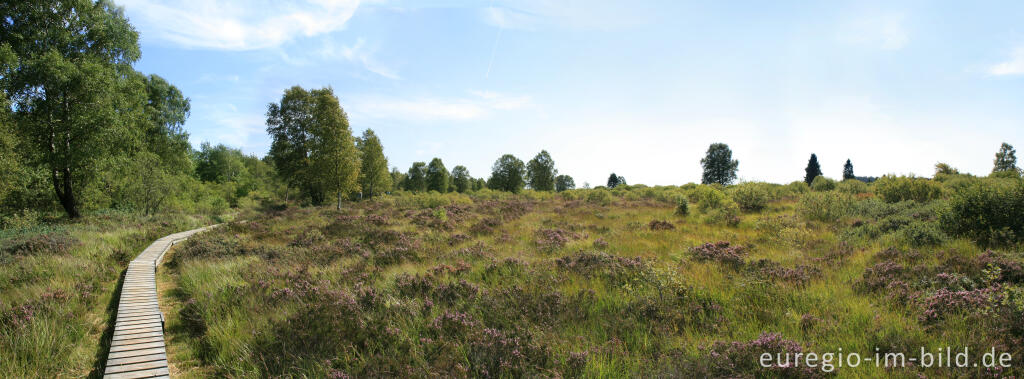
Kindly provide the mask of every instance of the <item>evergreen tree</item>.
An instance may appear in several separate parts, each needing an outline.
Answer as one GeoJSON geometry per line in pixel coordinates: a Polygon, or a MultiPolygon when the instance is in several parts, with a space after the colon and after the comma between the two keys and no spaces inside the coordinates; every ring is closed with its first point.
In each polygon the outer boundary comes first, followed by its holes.
{"type": "Polygon", "coordinates": [[[555,169],[553,160],[546,150],[543,150],[527,163],[527,175],[530,188],[539,191],[553,191],[555,188],[555,178],[557,174],[557,170],[555,169]]]}
{"type": "Polygon", "coordinates": [[[809,186],[817,176],[821,176],[822,174],[818,160],[815,154],[812,153],[805,169],[806,174],[804,180],[809,186]]]}
{"type": "Polygon", "coordinates": [[[408,191],[417,192],[427,191],[427,180],[426,182],[427,171],[425,162],[414,162],[406,174],[403,188],[408,191]]]}
{"type": "Polygon", "coordinates": [[[357,139],[357,148],[359,149],[361,161],[361,167],[359,180],[360,188],[364,196],[371,197],[380,192],[388,191],[392,185],[392,178],[388,170],[388,162],[383,153],[383,148],[378,136],[371,129],[367,129],[363,134],[361,138],[357,139]]]}
{"type": "Polygon", "coordinates": [[[607,186],[609,189],[614,188],[620,184],[620,176],[618,176],[614,173],[611,173],[607,181],[607,186]]]}
{"type": "Polygon", "coordinates": [[[561,192],[566,190],[575,189],[575,184],[573,179],[571,176],[562,174],[564,175],[558,175],[555,179],[555,188],[556,192],[561,192]]]}
{"type": "Polygon", "coordinates": [[[710,184],[715,183],[725,185],[731,184],[737,178],[738,160],[732,159],[732,153],[730,148],[725,143],[713,143],[709,147],[704,158],[701,161],[703,169],[702,184],[710,184]]]}
{"type": "Polygon", "coordinates": [[[525,184],[526,169],[524,163],[513,155],[509,154],[505,154],[496,161],[492,167],[492,173],[487,182],[488,188],[516,193],[520,192],[523,188],[525,184]]]}
{"type": "Polygon", "coordinates": [[[473,189],[472,184],[473,178],[469,174],[468,170],[465,166],[459,165],[453,168],[452,173],[452,185],[457,192],[464,193],[473,189]]]}
{"type": "Polygon", "coordinates": [[[997,153],[994,162],[994,167],[992,173],[995,174],[1006,172],[1019,173],[1019,170],[1016,165],[1017,162],[1015,154],[1015,148],[1011,145],[1004,142],[997,153]]]}
{"type": "Polygon", "coordinates": [[[855,179],[854,171],[853,170],[853,166],[849,158],[844,165],[843,172],[843,180],[854,179],[855,179]]]}
{"type": "Polygon", "coordinates": [[[450,175],[440,158],[433,158],[427,168],[427,174],[426,178],[428,191],[436,191],[442,193],[448,192],[450,184],[450,175]]]}

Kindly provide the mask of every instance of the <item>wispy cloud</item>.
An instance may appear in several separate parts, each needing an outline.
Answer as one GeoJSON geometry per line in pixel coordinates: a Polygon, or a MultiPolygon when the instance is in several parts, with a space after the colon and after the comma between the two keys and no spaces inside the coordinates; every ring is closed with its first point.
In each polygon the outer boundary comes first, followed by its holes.
{"type": "Polygon", "coordinates": [[[991,65],[987,70],[989,74],[998,76],[1009,75],[1019,75],[1024,74],[1024,46],[1015,48],[1007,61],[991,65]]]}
{"type": "Polygon", "coordinates": [[[854,44],[870,46],[886,50],[900,50],[909,43],[910,38],[905,26],[905,15],[902,13],[890,12],[861,17],[852,19],[841,25],[838,32],[838,39],[843,42],[854,44]]]}
{"type": "Polygon", "coordinates": [[[489,91],[469,91],[469,96],[449,98],[434,98],[430,97],[408,98],[397,98],[377,96],[353,96],[346,99],[349,105],[346,109],[359,117],[379,119],[395,119],[411,121],[461,121],[479,119],[487,117],[495,112],[522,109],[532,106],[532,99],[528,96],[511,96],[489,91]]]}
{"type": "Polygon", "coordinates": [[[127,13],[139,28],[143,36],[152,35],[160,39],[185,47],[230,50],[251,50],[277,46],[300,36],[310,37],[342,29],[358,7],[360,0],[308,0],[295,3],[274,1],[258,2],[237,0],[122,0],[127,13]]]}
{"type": "Polygon", "coordinates": [[[343,59],[360,65],[367,70],[378,75],[391,79],[401,79],[396,71],[378,62],[373,56],[374,50],[368,47],[364,38],[359,38],[352,46],[340,46],[331,41],[327,41],[323,47],[319,50],[318,55],[323,59],[343,59]]]}
{"type": "Polygon", "coordinates": [[[627,2],[597,2],[590,0],[495,0],[487,7],[481,9],[483,20],[487,23],[501,28],[527,30],[533,30],[548,26],[575,29],[600,29],[604,30],[643,24],[649,17],[643,7],[638,7],[627,2]]]}

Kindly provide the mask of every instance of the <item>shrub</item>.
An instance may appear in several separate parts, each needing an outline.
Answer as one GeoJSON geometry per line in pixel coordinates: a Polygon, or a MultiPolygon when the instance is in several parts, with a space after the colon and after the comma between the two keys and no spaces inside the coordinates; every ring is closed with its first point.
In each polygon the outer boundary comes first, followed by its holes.
{"type": "Polygon", "coordinates": [[[714,243],[708,243],[690,248],[690,252],[696,260],[703,261],[711,260],[729,264],[735,266],[741,266],[744,262],[744,258],[747,254],[744,246],[732,246],[727,240],[714,243]]]}
{"type": "Polygon", "coordinates": [[[674,225],[668,221],[658,220],[653,220],[647,225],[651,231],[670,230],[675,229],[674,225]]]}
{"type": "Polygon", "coordinates": [[[770,194],[766,186],[760,183],[743,183],[736,186],[732,193],[732,197],[742,211],[749,212],[756,212],[765,208],[769,200],[770,194]]]}
{"type": "Polygon", "coordinates": [[[810,186],[813,191],[830,191],[836,189],[836,181],[820,175],[815,177],[810,186]]]}
{"type": "Polygon", "coordinates": [[[696,197],[696,203],[698,208],[702,213],[706,213],[711,210],[723,207],[727,202],[731,202],[723,192],[711,186],[701,185],[694,190],[693,196],[696,197]]]}
{"type": "Polygon", "coordinates": [[[586,192],[585,199],[586,202],[606,206],[611,204],[612,200],[612,196],[610,192],[606,190],[602,189],[594,189],[586,192]]]}
{"type": "Polygon", "coordinates": [[[876,194],[882,197],[885,201],[890,203],[908,200],[912,200],[920,202],[928,201],[942,197],[943,193],[943,186],[938,182],[924,178],[910,177],[898,177],[890,175],[886,175],[878,179],[874,184],[876,194]]]}
{"type": "Polygon", "coordinates": [[[855,195],[861,194],[869,192],[869,188],[867,184],[859,180],[853,179],[849,179],[841,182],[836,185],[836,189],[840,192],[855,195]]]}
{"type": "Polygon", "coordinates": [[[706,213],[705,223],[714,224],[725,224],[730,226],[734,226],[738,225],[740,221],[739,214],[740,213],[739,208],[736,203],[731,200],[727,199],[718,207],[713,209],[706,213]]]}
{"type": "MultiPolygon", "coordinates": [[[[717,341],[712,345],[706,357],[695,362],[687,373],[693,377],[740,378],[752,377],[807,378],[820,378],[835,375],[825,371],[826,366],[812,367],[805,365],[774,363],[767,367],[761,366],[759,362],[762,354],[769,354],[773,356],[792,357],[803,350],[799,343],[784,339],[781,335],[774,333],[762,333],[756,340],[741,342],[735,341],[731,342],[717,341]]],[[[830,362],[828,372],[835,369],[830,362]]],[[[790,361],[786,359],[783,363],[790,361]]]]}
{"type": "Polygon", "coordinates": [[[689,212],[688,205],[689,200],[685,197],[681,197],[678,201],[674,213],[680,216],[687,216],[689,212]]]}
{"type": "Polygon", "coordinates": [[[915,221],[910,223],[900,231],[901,236],[909,245],[917,247],[938,245],[946,240],[946,235],[940,229],[936,223],[932,222],[927,222],[915,221]]]}
{"type": "Polygon", "coordinates": [[[821,193],[808,193],[801,197],[797,207],[798,212],[807,220],[827,222],[834,222],[851,213],[854,202],[851,196],[847,194],[832,192],[823,192],[821,193]]]}
{"type": "Polygon", "coordinates": [[[61,255],[69,253],[71,248],[79,244],[78,240],[66,234],[58,233],[52,233],[48,234],[40,234],[25,238],[15,240],[3,246],[0,252],[12,255],[34,255],[42,253],[61,255]]]}
{"type": "Polygon", "coordinates": [[[536,232],[536,238],[535,243],[541,251],[551,252],[563,247],[572,240],[577,240],[582,237],[578,234],[573,232],[560,229],[541,229],[536,232]]]}
{"type": "Polygon", "coordinates": [[[809,191],[809,187],[803,180],[799,180],[790,183],[784,186],[780,190],[780,197],[794,197],[805,193],[809,191]]]}
{"type": "Polygon", "coordinates": [[[990,181],[979,181],[958,190],[952,195],[947,210],[941,214],[940,219],[944,229],[951,235],[968,237],[985,246],[1011,245],[1020,242],[1024,233],[1024,181],[1016,181],[1016,184],[1011,185],[990,181]]]}

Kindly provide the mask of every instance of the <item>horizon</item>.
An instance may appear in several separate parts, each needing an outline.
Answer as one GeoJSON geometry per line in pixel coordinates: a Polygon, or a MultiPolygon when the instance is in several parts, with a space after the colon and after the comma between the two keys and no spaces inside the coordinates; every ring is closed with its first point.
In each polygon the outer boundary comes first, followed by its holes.
{"type": "Polygon", "coordinates": [[[371,127],[380,137],[390,166],[405,172],[412,162],[441,158],[449,169],[464,164],[472,176],[486,178],[495,159],[508,152],[526,161],[542,150],[549,151],[559,172],[598,187],[614,172],[631,184],[674,185],[700,181],[700,159],[712,142],[726,142],[739,162],[739,180],[784,183],[801,180],[809,155],[816,153],[826,177],[839,178],[844,161],[851,159],[857,176],[908,174],[930,177],[938,161],[975,175],[986,175],[1002,141],[1018,147],[1024,141],[1024,35],[1013,16],[1024,11],[1024,4],[1005,2],[970,10],[969,5],[896,3],[785,4],[695,4],[654,1],[641,4],[527,1],[513,2],[316,1],[258,6],[233,1],[175,2],[131,0],[117,2],[139,32],[142,56],[135,68],[165,77],[191,99],[192,113],[185,126],[193,146],[221,143],[258,156],[266,155],[271,140],[265,131],[265,108],[291,86],[333,88],[348,116],[354,136],[371,127]]]}

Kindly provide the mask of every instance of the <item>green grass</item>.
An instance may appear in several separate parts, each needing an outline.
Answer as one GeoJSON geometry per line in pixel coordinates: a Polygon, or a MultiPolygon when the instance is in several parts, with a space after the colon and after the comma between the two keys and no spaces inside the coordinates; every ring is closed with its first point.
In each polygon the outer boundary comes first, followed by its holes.
{"type": "MultiPolygon", "coordinates": [[[[674,215],[675,201],[622,194],[589,202],[529,193],[519,196],[396,197],[350,204],[344,209],[291,209],[233,225],[193,239],[173,251],[162,280],[177,284],[164,298],[177,314],[169,320],[172,359],[184,376],[441,376],[552,376],[617,377],[642,376],[768,376],[808,374],[735,367],[710,353],[713,349],[744,365],[750,351],[728,347],[733,340],[741,345],[772,332],[800,345],[804,351],[873,353],[875,348],[914,354],[919,347],[970,346],[978,352],[992,345],[1020,353],[1018,320],[1012,307],[993,303],[989,314],[947,306],[936,321],[923,321],[928,299],[942,286],[934,279],[938,273],[961,273],[981,287],[1018,288],[1013,279],[984,284],[977,257],[984,251],[968,241],[947,238],[941,245],[912,247],[896,228],[867,238],[854,229],[876,227],[892,216],[865,216],[883,206],[889,214],[909,212],[922,222],[935,222],[930,204],[878,205],[865,195],[836,223],[804,220],[795,199],[771,201],[762,212],[741,214],[736,226],[708,222],[702,214],[674,215]],[[902,262],[908,269],[885,281],[906,281],[911,291],[894,299],[893,291],[858,288],[867,269],[887,261],[902,262]],[[718,240],[745,247],[744,263],[737,265],[695,258],[689,248],[718,240]],[[674,225],[673,230],[650,230],[648,222],[665,219],[674,225]],[[759,270],[754,262],[766,258],[778,277],[759,270]],[[894,258],[878,253],[890,247],[898,249],[894,258]],[[488,230],[479,226],[484,220],[499,220],[488,230]]],[[[838,370],[841,377],[979,375],[981,371],[908,368],[892,370],[865,365],[838,370]]],[[[1020,255],[1011,255],[1008,261],[1020,263],[1020,255]]]]}

